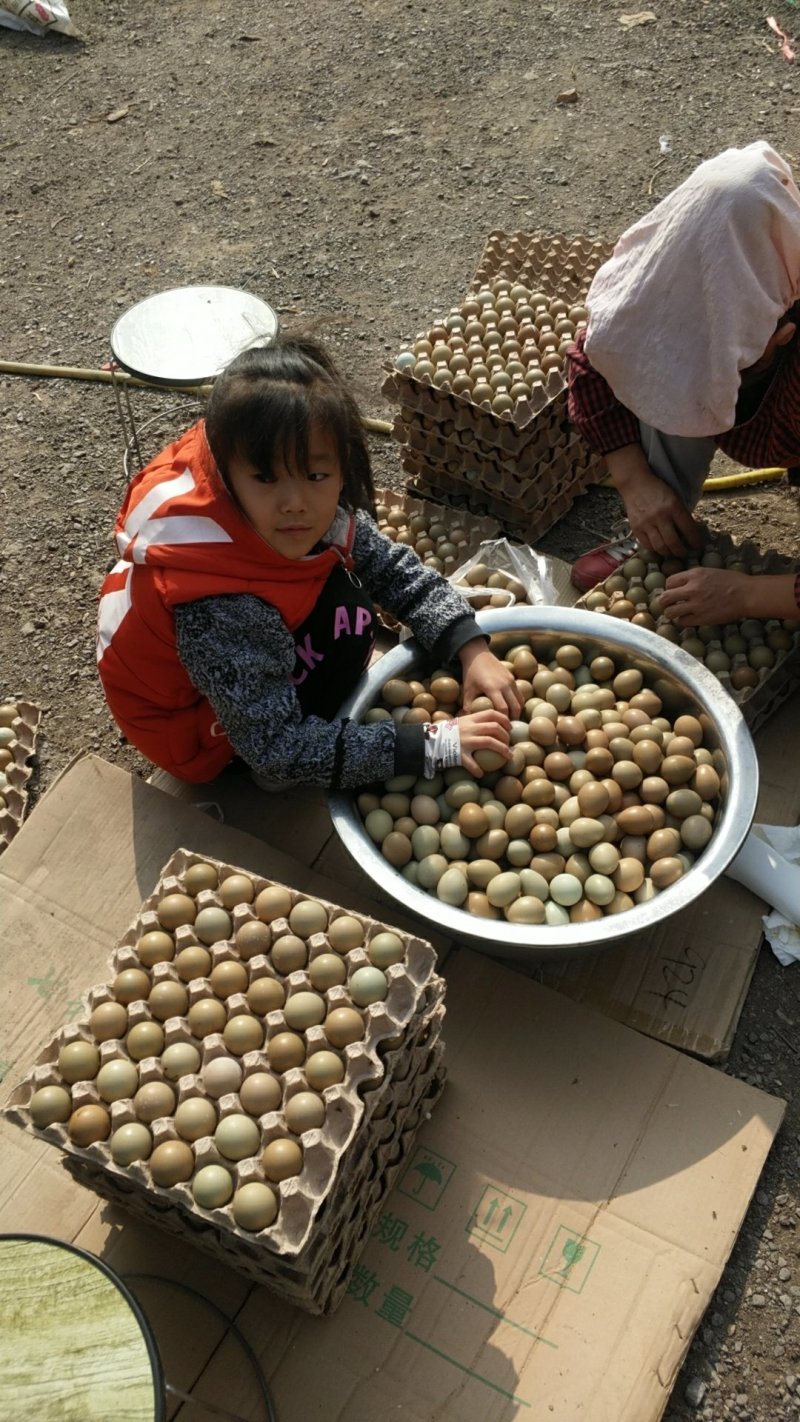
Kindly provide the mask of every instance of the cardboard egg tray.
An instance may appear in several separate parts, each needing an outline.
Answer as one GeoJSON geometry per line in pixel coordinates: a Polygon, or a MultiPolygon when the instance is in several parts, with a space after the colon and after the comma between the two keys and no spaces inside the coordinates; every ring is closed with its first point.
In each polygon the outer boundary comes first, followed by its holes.
{"type": "MultiPolygon", "coordinates": [[[[404,946],[404,960],[385,969],[389,989],[385,1000],[359,1009],[365,1028],[364,1037],[342,1048],[331,1047],[322,1027],[288,1028],[282,1008],[257,1018],[265,1030],[263,1048],[235,1057],[246,1075],[266,1069],[279,1079],[283,1093],[280,1107],[259,1117],[260,1143],[255,1155],[237,1163],[220,1155],[212,1135],[191,1142],[197,1169],[206,1164],[224,1164],[238,1184],[265,1178],[260,1153],[275,1138],[299,1139],[287,1126],[282,1105],[298,1092],[309,1089],[302,1065],[280,1072],[269,1064],[265,1047],[279,1031],[292,1030],[305,1037],[307,1058],[320,1049],[336,1051],[345,1063],[344,1080],[319,1092],[327,1106],[324,1123],[302,1133],[303,1163],[301,1173],[272,1186],[280,1200],[276,1222],[255,1234],[236,1225],[229,1205],[207,1210],[196,1205],[188,1182],[164,1188],[153,1183],[146,1161],[118,1167],[105,1140],[80,1148],[70,1139],[65,1125],[33,1126],[28,1106],[33,1093],[44,1085],[63,1084],[57,1061],[61,1046],[77,1040],[95,1041],[88,1019],[98,1005],[113,1000],[112,979],[125,968],[142,967],[135,946],[142,934],[160,926],[155,909],[166,893],[185,892],[182,875],[192,863],[213,863],[221,879],[247,872],[182,849],[167,863],[154,890],[115,949],[110,962],[111,980],[88,991],[81,1019],[64,1027],[43,1049],[30,1075],[16,1088],[5,1113],[13,1122],[60,1147],[70,1170],[97,1191],[186,1236],[312,1312],[327,1310],[355,1261],[354,1248],[369,1235],[357,1222],[372,1218],[370,1202],[404,1156],[416,1126],[443,1086],[441,1032],[444,984],[435,972],[435,952],[427,942],[392,928],[404,946]]],[[[167,1045],[191,1041],[201,1053],[200,1070],[170,1083],[176,1094],[176,1107],[189,1098],[206,1095],[202,1072],[209,1061],[231,1054],[220,1032],[193,1038],[186,1015],[160,1019],[167,1045]]],[[[280,979],[288,999],[311,986],[306,969],[281,974],[271,963],[270,951],[247,959],[250,982],[265,975],[280,979]]],[[[228,910],[233,926],[232,938],[207,946],[212,966],[240,957],[234,935],[256,915],[251,903],[228,910]]],[[[110,1103],[111,1132],[138,1118],[131,1099],[110,1103]]],[[[159,1056],[138,1061],[139,1085],[167,1080],[159,1056]]],[[[95,1080],[72,1084],[73,1108],[101,1101],[95,1080]]],[[[154,1145],[179,1137],[172,1114],[149,1123],[154,1145]]],[[[196,1002],[215,995],[208,977],[189,980],[187,1013],[196,1002]]],[[[100,1064],[129,1056],[123,1039],[99,1042],[100,1064]]],[[[323,905],[331,922],[346,912],[337,906],[286,887],[293,906],[302,901],[323,905]]],[[[149,970],[151,985],[180,980],[171,960],[154,964],[149,970]]],[[[153,1017],[147,999],[129,1003],[126,1030],[153,1017]]],[[[352,1004],[345,984],[322,991],[328,1009],[352,1004]]],[[[200,941],[190,924],[172,930],[176,953],[200,941]]],[[[233,993],[224,1001],[228,1018],[244,1013],[253,1016],[244,993],[233,993]]],[[[306,939],[309,960],[332,950],[325,933],[313,933],[306,939]]],[[[236,1092],[215,1100],[220,1119],[243,1110],[236,1092]]],[[[363,945],[341,955],[350,973],[369,961],[363,945]]],[[[215,889],[196,893],[197,910],[222,904],[215,889]]],[[[355,913],[363,927],[365,944],[386,926],[355,913]]],[[[291,930],[286,918],[271,922],[272,943],[291,930]]],[[[257,896],[270,882],[248,872],[257,896]]]]}
{"type": "Polygon", "coordinates": [[[15,734],[15,739],[7,745],[13,759],[2,769],[7,778],[8,788],[2,791],[6,806],[0,806],[0,853],[5,848],[21,827],[26,810],[28,797],[27,786],[32,770],[30,762],[35,753],[36,739],[41,716],[41,709],[38,705],[18,698],[0,697],[0,704],[15,704],[19,715],[12,721],[10,728],[15,734]]]}
{"type": "MultiPolygon", "coordinates": [[[[738,690],[731,685],[730,675],[726,672],[717,673],[718,678],[740,708],[745,720],[754,734],[800,685],[800,627],[793,632],[792,648],[777,652],[774,667],[759,669],[759,685],[738,690]]],[[[726,558],[735,556],[752,575],[795,572],[796,562],[772,550],[763,551],[751,540],[738,544],[726,533],[716,533],[707,541],[707,549],[715,551],[726,558]]],[[[592,592],[603,589],[603,581],[583,594],[575,606],[586,608],[586,600],[592,592]]],[[[609,615],[600,611],[599,615],[609,615]]]]}
{"type": "MultiPolygon", "coordinates": [[[[465,560],[474,554],[485,540],[496,538],[500,530],[498,522],[492,518],[479,516],[465,509],[457,509],[451,505],[419,498],[405,491],[401,492],[389,489],[377,489],[375,495],[376,503],[401,508],[411,517],[418,513],[463,528],[467,534],[467,541],[461,546],[465,560]]],[[[398,632],[403,625],[387,611],[380,609],[380,621],[391,630],[398,632]]]]}
{"type": "MultiPolygon", "coordinates": [[[[435,488],[438,474],[448,477],[440,486],[447,488],[460,479],[502,503],[506,523],[521,519],[528,522],[535,492],[524,503],[528,487],[513,484],[512,472],[521,483],[537,485],[540,504],[569,491],[569,500],[563,500],[562,517],[577,494],[604,476],[602,461],[576,440],[568,445],[567,471],[546,486],[546,466],[569,429],[565,375],[559,369],[550,370],[544,383],[510,413],[501,416],[474,402],[469,394],[456,395],[448,385],[436,386],[430,376],[417,377],[390,366],[381,390],[402,407],[402,417],[395,436],[427,458],[427,481],[435,488]],[[436,437],[446,448],[423,448],[413,434],[427,433],[438,426],[436,437]],[[502,466],[500,491],[493,469],[502,466]]],[[[572,302],[584,298],[597,268],[611,255],[612,245],[579,236],[574,238],[496,231],[491,233],[467,295],[502,276],[572,302]]],[[[531,536],[547,531],[544,527],[525,528],[531,536]]]]}

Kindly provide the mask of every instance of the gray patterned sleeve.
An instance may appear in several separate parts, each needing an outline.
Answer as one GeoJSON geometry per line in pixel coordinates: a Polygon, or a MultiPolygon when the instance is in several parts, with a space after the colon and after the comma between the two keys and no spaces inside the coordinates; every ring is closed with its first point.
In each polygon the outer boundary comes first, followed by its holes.
{"type": "Polygon", "coordinates": [[[294,640],[277,610],[253,595],[241,594],[200,599],[174,608],[178,655],[196,689],[210,701],[237,754],[254,770],[285,785],[307,784],[357,786],[389,778],[401,769],[421,774],[424,754],[421,726],[397,728],[392,721],[361,725],[304,716],[290,679],[295,659],[294,640]]]}

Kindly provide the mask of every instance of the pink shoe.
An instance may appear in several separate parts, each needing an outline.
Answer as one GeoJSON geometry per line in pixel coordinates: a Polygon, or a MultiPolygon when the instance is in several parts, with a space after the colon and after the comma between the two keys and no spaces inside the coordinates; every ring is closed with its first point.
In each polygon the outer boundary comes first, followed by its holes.
{"type": "Polygon", "coordinates": [[[637,543],[632,537],[620,537],[602,543],[579,558],[572,564],[571,581],[575,587],[584,592],[589,590],[609,576],[636,551],[637,543]]]}

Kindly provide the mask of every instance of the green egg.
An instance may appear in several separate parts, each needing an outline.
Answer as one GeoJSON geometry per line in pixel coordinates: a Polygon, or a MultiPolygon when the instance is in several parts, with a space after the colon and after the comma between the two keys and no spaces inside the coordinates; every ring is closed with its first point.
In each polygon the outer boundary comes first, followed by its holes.
{"type": "Polygon", "coordinates": [[[351,977],[348,985],[352,1000],[358,1007],[364,1007],[376,1002],[382,1001],[386,998],[388,990],[388,981],[383,971],[373,966],[363,966],[355,971],[351,977]]]}
{"type": "Polygon", "coordinates": [[[402,939],[396,934],[388,930],[383,930],[372,937],[368,943],[367,952],[370,961],[374,966],[383,969],[395,963],[403,961],[406,953],[402,939]]]}

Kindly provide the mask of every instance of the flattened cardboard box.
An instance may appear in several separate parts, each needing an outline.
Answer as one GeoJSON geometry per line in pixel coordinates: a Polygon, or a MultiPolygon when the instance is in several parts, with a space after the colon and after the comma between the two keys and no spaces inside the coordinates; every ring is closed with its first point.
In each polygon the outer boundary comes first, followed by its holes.
{"type": "MultiPolygon", "coordinates": [[[[209,1264],[195,1251],[99,1202],[49,1158],[54,1151],[3,1122],[0,1128],[0,1229],[51,1232],[104,1256],[114,1268],[188,1282],[237,1319],[268,1373],[281,1422],[372,1422],[387,1414],[412,1422],[501,1422],[526,1417],[557,1422],[654,1422],[662,1415],[678,1367],[724,1267],[784,1110],[781,1102],[598,1015],[478,955],[459,951],[448,962],[447,1056],[450,1082],[385,1208],[339,1312],[330,1320],[308,1319],[226,1268],[209,1264]]],[[[39,805],[0,863],[0,905],[6,948],[4,1035],[0,1045],[8,1087],[29,1065],[70,1000],[95,980],[113,942],[179,841],[277,877],[293,867],[283,855],[91,757],[65,775],[39,805]]],[[[172,1383],[248,1419],[263,1415],[262,1403],[231,1339],[221,1348],[219,1322],[175,1304],[176,1295],[138,1284],[172,1383]]],[[[324,881],[311,874],[306,885],[323,892],[324,881]]]]}

